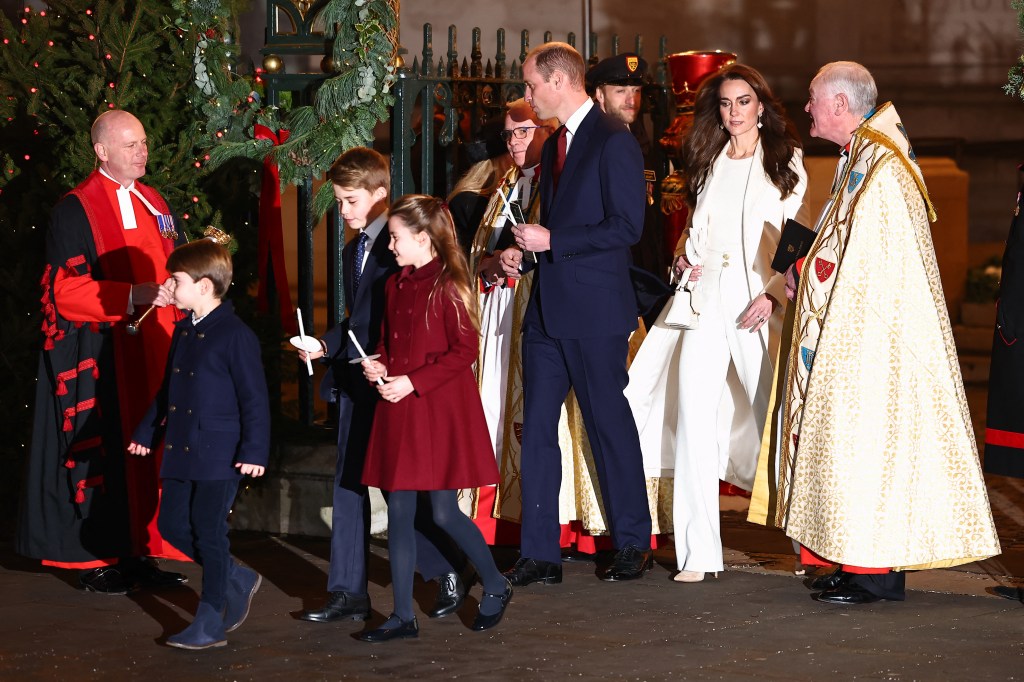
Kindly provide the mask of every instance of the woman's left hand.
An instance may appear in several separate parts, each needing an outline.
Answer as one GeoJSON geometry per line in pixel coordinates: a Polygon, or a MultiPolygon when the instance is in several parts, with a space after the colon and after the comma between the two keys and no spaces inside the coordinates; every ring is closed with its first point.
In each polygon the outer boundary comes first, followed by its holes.
{"type": "Polygon", "coordinates": [[[748,329],[753,333],[759,331],[762,326],[767,322],[778,303],[770,296],[766,294],[761,294],[750,303],[739,321],[739,328],[744,329],[748,329]]]}
{"type": "Polygon", "coordinates": [[[399,375],[401,376],[387,377],[384,378],[385,383],[377,387],[380,394],[383,399],[389,402],[396,403],[414,391],[411,381],[407,375],[399,375]]]}

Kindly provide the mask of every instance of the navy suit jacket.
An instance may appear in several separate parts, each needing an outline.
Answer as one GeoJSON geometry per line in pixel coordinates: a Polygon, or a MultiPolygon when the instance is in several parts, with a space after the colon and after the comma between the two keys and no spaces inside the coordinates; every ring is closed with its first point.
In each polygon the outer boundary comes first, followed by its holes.
{"type": "Polygon", "coordinates": [[[538,254],[530,305],[539,314],[546,333],[553,338],[583,338],[631,333],[637,326],[637,305],[630,278],[631,248],[642,236],[646,198],[643,156],[635,137],[622,123],[606,115],[595,105],[582,121],[570,145],[556,193],[553,183],[551,169],[557,154],[557,135],[552,135],[545,143],[542,154],[540,223],[550,231],[550,250],[538,254]]]}
{"type": "Polygon", "coordinates": [[[259,342],[255,334],[235,315],[231,301],[224,301],[195,326],[189,315],[176,323],[163,385],[132,438],[135,442],[151,448],[166,423],[161,477],[185,480],[227,480],[240,475],[235,463],[267,465],[270,447],[270,416],[268,395],[259,342]]]}
{"type": "Polygon", "coordinates": [[[399,270],[393,254],[389,249],[389,238],[386,224],[373,244],[362,272],[359,288],[353,300],[352,293],[352,276],[355,270],[354,262],[356,239],[352,239],[343,249],[342,260],[345,283],[344,292],[348,317],[330,330],[322,337],[327,346],[327,354],[324,361],[330,365],[320,387],[321,398],[329,402],[336,402],[338,391],[344,391],[354,398],[376,399],[378,392],[363,376],[361,366],[350,364],[349,360],[360,357],[358,352],[350,342],[347,331],[352,330],[364,350],[371,355],[377,347],[384,315],[385,301],[384,287],[388,278],[399,270]]]}

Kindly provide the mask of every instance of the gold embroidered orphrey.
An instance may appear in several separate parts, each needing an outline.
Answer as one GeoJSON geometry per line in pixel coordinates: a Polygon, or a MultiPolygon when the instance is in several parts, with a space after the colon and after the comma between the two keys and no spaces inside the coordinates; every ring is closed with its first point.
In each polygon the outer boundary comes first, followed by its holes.
{"type": "Polygon", "coordinates": [[[892,103],[886,103],[854,132],[847,164],[819,223],[818,235],[805,262],[796,297],[793,334],[785,376],[778,376],[771,400],[782,410],[781,422],[767,424],[748,520],[782,527],[788,536],[828,561],[858,566],[921,569],[959,565],[999,554],[1000,548],[993,523],[928,222],[936,218],[909,141],[892,103]]]}

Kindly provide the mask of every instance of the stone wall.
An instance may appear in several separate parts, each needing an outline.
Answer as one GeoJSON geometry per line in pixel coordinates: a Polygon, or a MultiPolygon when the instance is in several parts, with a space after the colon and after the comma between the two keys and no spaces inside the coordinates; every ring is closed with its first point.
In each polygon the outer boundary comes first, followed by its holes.
{"type": "MultiPolygon", "coordinates": [[[[1017,185],[1016,164],[1024,160],[1024,103],[1002,94],[1006,73],[1021,51],[1015,14],[1005,0],[714,0],[622,2],[617,0],[592,0],[592,29],[599,35],[598,56],[610,55],[612,32],[620,34],[622,50],[632,49],[636,34],[644,35],[644,56],[657,57],[659,35],[667,36],[669,51],[719,48],[732,51],[765,73],[809,144],[809,153],[831,155],[832,148],[809,139],[807,117],[802,113],[808,83],[821,63],[842,59],[858,61],[870,68],[878,81],[881,101],[893,100],[919,153],[953,157],[971,176],[968,211],[970,241],[1003,240],[1008,225],[1003,207],[1012,202],[1017,185]]],[[[423,22],[433,23],[435,59],[447,50],[447,26],[457,24],[459,55],[469,55],[471,28],[482,28],[484,61],[495,55],[495,30],[502,25],[508,32],[506,50],[510,58],[518,52],[518,30],[529,29],[532,45],[538,44],[549,29],[559,41],[575,31],[578,46],[583,46],[583,3],[524,0],[514,3],[467,3],[462,0],[402,3],[401,41],[412,57],[420,52],[423,22]]]]}

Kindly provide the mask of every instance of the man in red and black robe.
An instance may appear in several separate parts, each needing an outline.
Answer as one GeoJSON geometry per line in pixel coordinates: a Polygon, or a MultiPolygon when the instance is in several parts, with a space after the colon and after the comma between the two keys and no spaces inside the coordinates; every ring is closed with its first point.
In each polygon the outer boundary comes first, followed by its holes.
{"type": "MultiPolygon", "coordinates": [[[[1003,257],[990,371],[984,453],[984,469],[989,473],[1024,478],[1024,349],[1024,343],[1017,344],[1024,336],[1024,185],[1017,195],[1010,228],[1003,257]]],[[[1024,589],[998,585],[992,591],[999,596],[1024,601],[1024,589]]]]}
{"type": "Polygon", "coordinates": [[[43,346],[40,358],[32,443],[18,525],[17,552],[52,566],[81,569],[81,586],[92,591],[121,594],[134,585],[157,586],[185,583],[184,575],[160,571],[149,557],[185,558],[161,539],[156,529],[160,457],[128,458],[124,452],[130,436],[159,388],[166,365],[173,323],[180,316],[165,285],[167,256],[184,238],[164,200],[155,190],[136,181],[145,174],[148,151],[144,127],[131,113],[115,110],[100,115],[92,126],[92,140],[100,167],[53,208],[46,244],[46,267],[42,278],[43,346]],[[137,325],[137,335],[130,334],[127,326],[152,306],[153,310],[137,325]]]}

